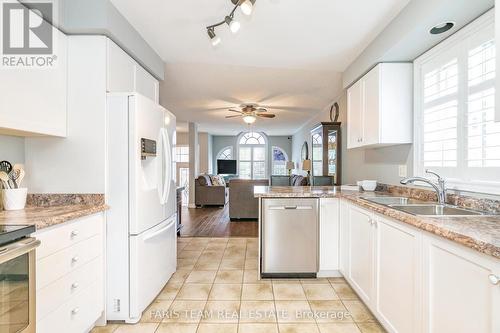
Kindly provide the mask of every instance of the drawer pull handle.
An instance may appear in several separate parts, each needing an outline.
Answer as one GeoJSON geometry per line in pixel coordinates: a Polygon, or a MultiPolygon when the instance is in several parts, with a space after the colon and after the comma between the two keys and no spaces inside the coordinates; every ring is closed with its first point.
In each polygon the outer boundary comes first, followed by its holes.
{"type": "Polygon", "coordinates": [[[72,289],[77,289],[79,286],[79,284],[75,282],[75,284],[74,282],[71,286],[72,289]]]}
{"type": "Polygon", "coordinates": [[[79,308],[77,307],[78,308],[74,308],[71,312],[72,315],[75,315],[79,313],[79,308]]]}
{"type": "Polygon", "coordinates": [[[71,238],[74,238],[78,236],[79,234],[78,230],[75,230],[71,232],[71,238]]]}
{"type": "Polygon", "coordinates": [[[76,256],[72,258],[72,263],[75,263],[79,261],[79,257],[77,256],[76,256]]]}
{"type": "Polygon", "coordinates": [[[490,282],[494,285],[498,285],[500,282],[500,278],[497,276],[493,274],[490,274],[489,277],[490,282]]]}

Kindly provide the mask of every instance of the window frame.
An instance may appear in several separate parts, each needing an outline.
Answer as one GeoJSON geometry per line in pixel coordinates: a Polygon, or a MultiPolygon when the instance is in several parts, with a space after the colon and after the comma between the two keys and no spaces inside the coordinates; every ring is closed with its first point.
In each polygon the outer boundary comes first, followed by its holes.
{"type": "MultiPolygon", "coordinates": [[[[500,181],[490,180],[469,180],[461,178],[466,172],[469,167],[462,166],[467,162],[463,154],[467,149],[466,144],[466,138],[460,136],[462,129],[459,128],[466,125],[464,106],[468,104],[469,93],[467,83],[463,78],[463,73],[468,72],[468,63],[462,59],[469,59],[467,54],[470,49],[464,41],[471,41],[483,38],[491,30],[494,40],[494,10],[490,10],[477,19],[431,49],[419,57],[414,62],[414,129],[413,172],[415,176],[428,176],[425,172],[423,153],[423,126],[419,126],[423,123],[424,100],[423,95],[423,81],[422,68],[432,63],[445,63],[444,58],[448,55],[455,55],[458,59],[459,77],[457,97],[458,103],[457,128],[458,132],[457,143],[457,165],[452,176],[445,175],[448,189],[496,194],[500,194],[500,181]]],[[[500,72],[500,68],[496,68],[496,79],[500,72]]],[[[439,172],[445,168],[431,168],[439,172]]]]}
{"type": "Polygon", "coordinates": [[[233,146],[226,146],[219,151],[216,156],[216,160],[222,159],[220,157],[222,153],[223,153],[227,150],[230,150],[230,158],[228,159],[223,159],[226,160],[234,160],[234,155],[233,146]]]}
{"type": "Polygon", "coordinates": [[[175,159],[177,163],[189,163],[189,146],[187,145],[176,145],[175,150],[175,159]],[[179,154],[181,148],[187,148],[187,154],[179,154]],[[182,161],[178,158],[181,156],[187,156],[187,161],[182,161]]]}
{"type": "Polygon", "coordinates": [[[268,151],[268,138],[264,133],[260,132],[250,131],[246,131],[248,132],[243,132],[238,135],[236,143],[237,143],[237,155],[238,153],[237,160],[238,174],[240,177],[240,150],[242,147],[246,148],[250,148],[251,152],[251,160],[246,160],[243,162],[250,162],[251,168],[250,175],[250,179],[254,180],[257,179],[267,179],[269,170],[268,169],[268,158],[269,160],[268,151]],[[259,147],[264,148],[264,178],[254,178],[254,162],[263,162],[261,161],[254,161],[254,147],[259,147]],[[241,140],[247,133],[255,133],[260,135],[264,139],[264,144],[242,144],[241,140]]]}
{"type": "Polygon", "coordinates": [[[288,155],[285,150],[278,146],[272,146],[271,151],[271,175],[280,175],[282,174],[276,174],[275,171],[275,161],[278,161],[274,159],[274,150],[277,149],[281,151],[285,158],[285,172],[283,175],[287,175],[286,163],[290,160],[289,159],[288,155]]]}

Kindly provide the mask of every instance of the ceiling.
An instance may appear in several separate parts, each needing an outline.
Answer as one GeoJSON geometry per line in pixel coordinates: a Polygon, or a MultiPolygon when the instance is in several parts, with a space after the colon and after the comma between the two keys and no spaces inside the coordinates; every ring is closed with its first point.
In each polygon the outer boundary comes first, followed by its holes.
{"type": "Polygon", "coordinates": [[[163,0],[112,0],[113,3],[163,59],[166,64],[165,80],[162,85],[161,103],[175,113],[180,121],[193,121],[199,123],[199,129],[214,134],[234,134],[245,128],[240,120],[228,121],[223,118],[228,113],[214,108],[233,107],[244,102],[256,102],[269,106],[275,106],[277,117],[273,120],[257,120],[256,127],[271,135],[292,134],[305,122],[330,103],[341,90],[341,73],[403,8],[410,0],[257,0],[253,16],[247,17],[237,11],[236,17],[243,25],[237,35],[232,35],[226,25],[215,30],[223,42],[213,48],[207,36],[205,27],[221,20],[233,7],[229,0],[167,1],[163,0]]]}

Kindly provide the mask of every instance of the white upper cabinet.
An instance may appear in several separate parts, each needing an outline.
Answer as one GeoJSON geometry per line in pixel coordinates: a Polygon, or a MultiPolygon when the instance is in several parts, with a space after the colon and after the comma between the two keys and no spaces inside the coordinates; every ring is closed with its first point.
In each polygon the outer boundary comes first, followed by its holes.
{"type": "Polygon", "coordinates": [[[18,68],[0,69],[0,89],[2,93],[0,100],[0,133],[25,136],[36,135],[45,135],[61,137],[65,137],[67,130],[66,126],[67,120],[67,37],[61,32],[54,28],[54,55],[58,58],[53,68],[18,68]]]}
{"type": "Polygon", "coordinates": [[[107,92],[136,92],[141,94],[158,103],[159,103],[159,82],[131,57],[116,44],[108,38],[107,41],[107,92]]]}
{"type": "Polygon", "coordinates": [[[385,146],[412,143],[412,116],[413,100],[412,63],[381,63],[374,68],[347,90],[348,105],[347,118],[347,148],[370,147],[385,146]]]}

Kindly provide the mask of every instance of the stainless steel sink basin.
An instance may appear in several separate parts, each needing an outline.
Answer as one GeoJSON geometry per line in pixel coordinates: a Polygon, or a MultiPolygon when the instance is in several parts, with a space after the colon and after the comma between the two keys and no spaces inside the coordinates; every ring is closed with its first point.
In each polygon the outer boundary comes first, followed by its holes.
{"type": "Polygon", "coordinates": [[[379,204],[386,205],[404,205],[421,203],[421,201],[404,197],[391,197],[387,196],[389,197],[362,197],[362,199],[379,204]]]}
{"type": "Polygon", "coordinates": [[[430,204],[422,204],[418,205],[388,205],[391,207],[398,210],[415,215],[436,216],[458,216],[479,215],[483,215],[482,213],[465,209],[460,208],[446,205],[430,204]]]}

